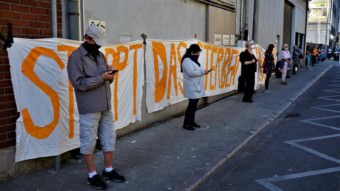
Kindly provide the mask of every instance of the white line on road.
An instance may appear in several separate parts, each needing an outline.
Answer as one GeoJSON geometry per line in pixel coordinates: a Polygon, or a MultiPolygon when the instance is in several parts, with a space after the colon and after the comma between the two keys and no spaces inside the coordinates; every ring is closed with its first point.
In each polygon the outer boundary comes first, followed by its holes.
{"type": "MultiPolygon", "coordinates": [[[[282,176],[267,178],[257,180],[255,181],[271,191],[283,191],[282,189],[273,184],[274,182],[283,181],[302,178],[312,176],[331,173],[336,172],[340,172],[340,167],[335,167],[313,171],[308,171],[300,173],[290,174],[282,176]]],[[[302,150],[317,156],[326,160],[334,162],[340,165],[340,159],[330,156],[308,147],[297,143],[312,141],[315,141],[336,138],[340,137],[340,134],[333,134],[331,135],[327,135],[316,137],[305,138],[286,141],[285,143],[289,144],[302,150]]],[[[316,122],[315,121],[327,120],[332,119],[340,118],[340,114],[335,116],[332,116],[315,118],[302,120],[300,121],[303,122],[308,123],[316,126],[329,128],[335,130],[340,131],[340,128],[338,127],[316,122]]],[[[326,107],[332,107],[340,105],[340,104],[329,104],[325,105],[321,105],[312,107],[314,109],[331,112],[340,113],[340,111],[328,108],[326,107]]],[[[340,97],[340,95],[332,95],[330,96],[323,96],[318,98],[321,99],[338,102],[340,99],[334,99],[340,97]]],[[[340,93],[339,88],[335,89],[327,89],[322,91],[336,94],[340,93]]],[[[335,84],[337,79],[333,78],[331,82],[335,82],[332,84],[328,84],[328,86],[336,87],[340,87],[339,83],[335,84]]]]}
{"type": "Polygon", "coordinates": [[[331,119],[340,118],[340,115],[335,116],[323,117],[310,119],[302,120],[300,121],[307,123],[317,126],[324,127],[335,130],[340,131],[340,128],[335,126],[328,125],[321,123],[314,122],[314,121],[318,121],[331,119]]]}
{"type": "Polygon", "coordinates": [[[317,156],[326,160],[328,160],[334,162],[338,164],[340,164],[340,159],[338,159],[334,157],[327,155],[318,151],[314,149],[312,149],[306,146],[297,143],[312,141],[320,140],[329,139],[337,137],[340,137],[340,134],[334,134],[332,135],[331,135],[316,137],[302,139],[299,139],[287,141],[285,143],[289,144],[305,151],[317,156]]]}
{"type": "Polygon", "coordinates": [[[271,183],[289,180],[302,178],[319,175],[332,173],[336,172],[340,172],[340,167],[331,167],[333,168],[322,169],[320,170],[310,171],[299,173],[280,176],[269,178],[260,179],[255,182],[257,182],[265,187],[271,191],[283,191],[283,190],[271,183]]]}

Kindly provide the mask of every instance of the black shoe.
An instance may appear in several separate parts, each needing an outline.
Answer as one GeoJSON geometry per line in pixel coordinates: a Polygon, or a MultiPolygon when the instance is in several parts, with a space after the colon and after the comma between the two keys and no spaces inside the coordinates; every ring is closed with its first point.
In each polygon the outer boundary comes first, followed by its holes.
{"type": "Polygon", "coordinates": [[[201,126],[195,122],[194,122],[192,126],[196,128],[200,128],[201,126]]]}
{"type": "Polygon", "coordinates": [[[110,172],[106,172],[104,168],[103,173],[104,174],[102,174],[105,179],[117,182],[125,182],[125,177],[119,174],[114,170],[113,170],[110,172]]]}
{"type": "Polygon", "coordinates": [[[88,180],[88,184],[89,184],[97,189],[105,190],[107,187],[107,185],[105,181],[102,176],[101,176],[97,174],[98,175],[94,175],[91,179],[89,176],[88,180]]]}
{"type": "Polygon", "coordinates": [[[244,102],[251,103],[254,101],[250,99],[243,99],[242,101],[244,102]]]}
{"type": "Polygon", "coordinates": [[[287,85],[287,81],[281,81],[281,85],[287,85]]]}
{"type": "Polygon", "coordinates": [[[192,126],[190,125],[183,125],[183,128],[187,130],[191,130],[191,131],[196,129],[192,126]]]}

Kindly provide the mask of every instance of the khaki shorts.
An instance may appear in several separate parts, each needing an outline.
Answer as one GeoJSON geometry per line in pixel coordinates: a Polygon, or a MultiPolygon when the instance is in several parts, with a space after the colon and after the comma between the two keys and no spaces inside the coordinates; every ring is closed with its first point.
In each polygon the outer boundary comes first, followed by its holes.
{"type": "Polygon", "coordinates": [[[97,136],[101,143],[104,152],[115,151],[115,145],[116,135],[114,125],[113,114],[111,110],[106,111],[95,113],[81,114],[79,115],[80,129],[80,152],[83,154],[91,154],[94,152],[96,141],[97,136]]]}

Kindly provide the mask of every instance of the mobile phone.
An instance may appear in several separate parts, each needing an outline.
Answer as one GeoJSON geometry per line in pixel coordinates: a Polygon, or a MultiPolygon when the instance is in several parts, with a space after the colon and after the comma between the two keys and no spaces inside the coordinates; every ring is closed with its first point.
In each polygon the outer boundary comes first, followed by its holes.
{"type": "Polygon", "coordinates": [[[113,70],[112,69],[111,74],[114,74],[120,71],[118,70],[113,70]]]}
{"type": "Polygon", "coordinates": [[[212,68],[208,70],[208,73],[212,71],[212,68]]]}

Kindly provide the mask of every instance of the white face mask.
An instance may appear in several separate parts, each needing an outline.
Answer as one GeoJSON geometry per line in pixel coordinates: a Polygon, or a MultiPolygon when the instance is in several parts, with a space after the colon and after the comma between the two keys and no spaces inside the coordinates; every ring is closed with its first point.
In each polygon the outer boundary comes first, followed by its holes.
{"type": "Polygon", "coordinates": [[[251,49],[255,49],[256,48],[255,45],[251,45],[251,47],[250,45],[251,49]]]}

